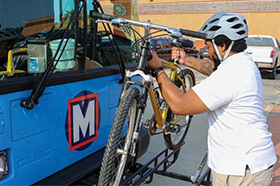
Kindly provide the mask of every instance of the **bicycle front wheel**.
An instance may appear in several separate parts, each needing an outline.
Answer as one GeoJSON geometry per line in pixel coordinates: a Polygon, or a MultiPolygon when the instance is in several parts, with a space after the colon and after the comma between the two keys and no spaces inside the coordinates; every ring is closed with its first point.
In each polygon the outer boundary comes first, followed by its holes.
{"type": "MultiPolygon", "coordinates": [[[[170,124],[171,125],[167,126],[163,134],[165,143],[168,148],[173,150],[179,148],[184,140],[188,131],[191,121],[192,116],[186,115],[177,115],[173,113],[172,113],[171,109],[169,109],[167,115],[166,122],[170,124]]],[[[190,90],[195,84],[195,78],[194,74],[191,70],[187,69],[183,69],[178,75],[183,81],[185,85],[183,85],[180,81],[176,81],[174,82],[182,91],[186,92],[190,90]]]]}
{"type": "Polygon", "coordinates": [[[124,94],[123,98],[121,99],[120,104],[117,110],[111,130],[109,136],[105,151],[102,162],[101,169],[98,182],[98,186],[120,185],[125,176],[124,172],[128,163],[129,156],[129,152],[131,145],[135,122],[137,117],[137,100],[139,96],[139,90],[136,88],[129,88],[124,94]]]}

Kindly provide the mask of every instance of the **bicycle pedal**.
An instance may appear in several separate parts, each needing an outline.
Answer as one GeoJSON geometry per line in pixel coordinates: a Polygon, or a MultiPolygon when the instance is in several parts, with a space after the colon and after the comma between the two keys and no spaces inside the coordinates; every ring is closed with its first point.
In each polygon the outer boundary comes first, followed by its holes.
{"type": "Polygon", "coordinates": [[[165,126],[165,134],[170,134],[179,133],[181,130],[181,126],[178,124],[169,124],[165,126]]]}

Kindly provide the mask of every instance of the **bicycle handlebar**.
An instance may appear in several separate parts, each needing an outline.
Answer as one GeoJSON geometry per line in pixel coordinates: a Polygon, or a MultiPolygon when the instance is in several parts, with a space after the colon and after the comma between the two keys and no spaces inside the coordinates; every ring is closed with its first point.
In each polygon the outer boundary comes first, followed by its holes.
{"type": "Polygon", "coordinates": [[[91,15],[92,18],[100,19],[108,21],[112,21],[112,24],[116,26],[120,26],[122,24],[129,24],[137,26],[141,26],[145,28],[149,28],[159,30],[166,31],[172,35],[170,36],[177,37],[181,37],[181,35],[185,35],[191,37],[206,39],[206,34],[204,33],[190,30],[173,28],[160,25],[153,24],[150,22],[144,22],[120,18],[119,17],[106,14],[102,14],[95,12],[92,11],[90,15],[91,15]]]}
{"type": "Polygon", "coordinates": [[[102,19],[107,21],[111,21],[112,19],[116,19],[119,17],[115,16],[114,16],[106,14],[102,14],[95,12],[92,11],[91,13],[91,17],[98,19],[102,19]]]}
{"type": "Polygon", "coordinates": [[[204,39],[205,41],[206,37],[206,34],[201,32],[194,31],[185,29],[180,29],[180,33],[187,36],[198,38],[204,39]]]}

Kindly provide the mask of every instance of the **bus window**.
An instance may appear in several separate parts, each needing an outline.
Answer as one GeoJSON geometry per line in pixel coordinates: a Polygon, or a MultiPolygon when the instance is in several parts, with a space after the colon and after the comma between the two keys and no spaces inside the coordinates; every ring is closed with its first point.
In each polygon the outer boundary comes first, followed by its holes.
{"type": "MultiPolygon", "coordinates": [[[[125,64],[131,63],[135,63],[139,57],[140,45],[134,42],[138,41],[139,37],[134,34],[131,27],[114,27],[99,23],[94,25],[94,21],[91,17],[88,25],[89,33],[95,33],[92,29],[97,28],[96,37],[96,50],[89,49],[88,53],[88,57],[93,59],[105,66],[117,65],[119,59],[120,61],[122,55],[125,64]],[[117,41],[121,55],[118,52],[114,39],[117,41]],[[91,56],[92,53],[95,56],[91,56]],[[110,32],[111,29],[112,35],[110,32]]],[[[115,0],[105,0],[100,2],[103,8],[105,14],[108,14],[120,17],[131,19],[138,19],[137,4],[135,1],[128,1],[122,4],[123,1],[115,0]],[[132,11],[126,11],[126,9],[130,10],[132,11]],[[121,10],[121,12],[118,11],[121,10]]],[[[139,32],[138,28],[133,28],[139,32]]],[[[94,38],[92,35],[90,38],[94,38]]]]}
{"type": "Polygon", "coordinates": [[[54,72],[59,72],[74,69],[78,62],[75,53],[75,46],[74,21],[70,23],[70,17],[73,15],[74,3],[64,3],[61,1],[37,0],[38,1],[27,0],[23,1],[19,0],[1,0],[0,5],[0,68],[1,80],[12,78],[16,78],[24,76],[33,76],[45,72],[56,52],[60,43],[64,46],[64,51],[61,55],[59,50],[56,60],[60,56],[60,60],[54,68],[55,68],[54,72]],[[70,28],[67,34],[65,34],[68,23],[70,28]],[[65,39],[62,41],[63,34],[65,39]]]}
{"type": "MultiPolygon", "coordinates": [[[[75,1],[63,0],[56,1],[42,0],[32,1],[34,0],[12,0],[0,0],[0,80],[12,79],[27,76],[35,76],[46,71],[54,58],[53,68],[53,73],[59,73],[67,71],[73,71],[117,65],[123,59],[125,63],[135,62],[138,55],[134,51],[139,49],[134,44],[137,38],[132,33],[131,28],[121,29],[112,27],[113,33],[111,34],[108,28],[104,28],[101,24],[96,24],[92,18],[88,17],[86,23],[84,20],[83,9],[75,10],[75,1]],[[118,43],[121,55],[119,54],[113,38],[113,34],[118,43]]],[[[105,7],[109,6],[114,7],[114,4],[107,0],[105,0],[105,7]]],[[[89,11],[93,9],[92,4],[89,0],[87,3],[89,16],[89,11]]],[[[130,15],[130,18],[138,16],[130,15]]],[[[111,12],[105,12],[110,14],[111,12]]]]}

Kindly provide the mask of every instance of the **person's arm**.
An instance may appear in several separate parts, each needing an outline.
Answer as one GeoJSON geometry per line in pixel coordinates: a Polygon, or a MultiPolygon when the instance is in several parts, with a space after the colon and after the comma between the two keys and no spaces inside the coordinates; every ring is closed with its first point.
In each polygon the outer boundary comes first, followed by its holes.
{"type": "Polygon", "coordinates": [[[209,59],[201,59],[189,56],[186,55],[185,51],[181,48],[173,47],[172,50],[172,59],[176,58],[178,55],[179,59],[179,64],[182,64],[195,70],[207,76],[211,75],[213,71],[214,67],[214,63],[209,59]]]}
{"type": "Polygon", "coordinates": [[[213,62],[209,59],[201,59],[193,57],[187,56],[184,60],[184,65],[193,69],[207,76],[210,76],[213,72],[214,66],[213,62]]]}
{"type": "MultiPolygon", "coordinates": [[[[169,79],[164,70],[162,70],[157,73],[156,78],[158,83],[161,90],[161,92],[166,102],[172,111],[172,112],[176,114],[187,115],[191,115],[205,112],[209,111],[208,107],[206,106],[192,89],[186,93],[182,92],[182,90],[180,89],[169,79]]],[[[152,69],[156,69],[162,66],[162,65],[159,59],[155,53],[154,52],[152,53],[153,57],[152,60],[148,63],[150,68],[152,69]]]]}

